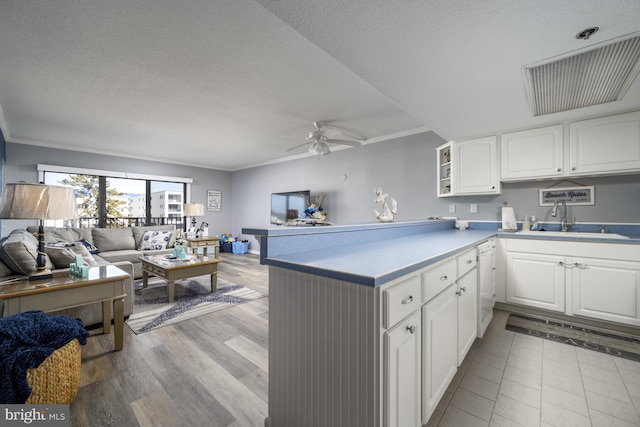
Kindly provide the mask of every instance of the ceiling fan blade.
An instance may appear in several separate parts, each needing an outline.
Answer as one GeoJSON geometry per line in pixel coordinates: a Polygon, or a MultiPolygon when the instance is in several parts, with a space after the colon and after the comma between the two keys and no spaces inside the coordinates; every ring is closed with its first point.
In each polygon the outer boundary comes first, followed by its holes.
{"type": "Polygon", "coordinates": [[[363,139],[349,134],[338,128],[336,128],[326,124],[327,123],[323,123],[323,127],[327,129],[330,129],[338,132],[342,135],[352,139],[356,141],[358,141],[362,142],[364,140],[363,139]]]}
{"type": "Polygon", "coordinates": [[[301,147],[305,146],[309,144],[309,142],[305,142],[305,143],[294,146],[284,150],[286,151],[286,152],[294,150],[301,147]]]}
{"type": "Polygon", "coordinates": [[[337,144],[346,145],[354,147],[358,147],[362,145],[363,144],[359,141],[355,141],[330,138],[332,139],[327,139],[327,142],[337,144]]]}

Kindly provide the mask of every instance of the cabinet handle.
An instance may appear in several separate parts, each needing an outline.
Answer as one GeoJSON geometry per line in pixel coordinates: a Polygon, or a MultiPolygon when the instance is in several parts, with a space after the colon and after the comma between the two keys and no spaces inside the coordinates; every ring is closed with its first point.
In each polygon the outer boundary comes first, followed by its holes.
{"type": "Polygon", "coordinates": [[[403,300],[402,300],[401,304],[405,305],[411,303],[413,301],[413,297],[411,296],[409,296],[409,297],[403,300]]]}
{"type": "Polygon", "coordinates": [[[557,172],[561,172],[562,169],[561,168],[557,168],[557,172]]]}
{"type": "Polygon", "coordinates": [[[587,265],[582,263],[577,263],[577,262],[573,264],[574,267],[582,269],[586,269],[587,267],[587,265]]]}
{"type": "Polygon", "coordinates": [[[455,293],[459,296],[463,295],[462,294],[462,291],[456,291],[455,293]]]}
{"type": "Polygon", "coordinates": [[[466,260],[468,261],[465,263],[470,264],[474,261],[470,260],[466,260]]]}
{"type": "Polygon", "coordinates": [[[444,281],[448,279],[449,278],[445,275],[446,276],[441,276],[440,279],[442,281],[444,281]]]}
{"type": "Polygon", "coordinates": [[[415,331],[416,327],[414,325],[410,325],[406,327],[406,331],[407,329],[412,335],[415,331]]]}
{"type": "Polygon", "coordinates": [[[572,166],[572,170],[574,170],[574,171],[578,168],[574,166],[573,168],[572,166]]]}
{"type": "Polygon", "coordinates": [[[466,287],[461,287],[460,289],[464,292],[466,292],[466,287]]]}

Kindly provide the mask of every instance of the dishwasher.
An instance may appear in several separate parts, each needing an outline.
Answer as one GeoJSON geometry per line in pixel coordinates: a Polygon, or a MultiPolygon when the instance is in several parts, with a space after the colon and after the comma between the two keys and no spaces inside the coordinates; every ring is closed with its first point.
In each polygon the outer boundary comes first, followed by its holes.
{"type": "Polygon", "coordinates": [[[478,310],[477,335],[481,339],[493,316],[493,309],[495,302],[495,244],[493,239],[482,243],[476,247],[477,251],[477,263],[478,285],[479,290],[478,294],[478,310]]]}

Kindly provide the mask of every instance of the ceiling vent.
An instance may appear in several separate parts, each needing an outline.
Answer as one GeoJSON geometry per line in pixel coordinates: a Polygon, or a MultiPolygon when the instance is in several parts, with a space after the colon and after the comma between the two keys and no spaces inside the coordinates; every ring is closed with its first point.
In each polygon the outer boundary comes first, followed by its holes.
{"type": "Polygon", "coordinates": [[[557,58],[523,67],[533,115],[538,116],[581,108],[621,100],[640,70],[640,35],[610,44],[567,56],[557,58]]]}

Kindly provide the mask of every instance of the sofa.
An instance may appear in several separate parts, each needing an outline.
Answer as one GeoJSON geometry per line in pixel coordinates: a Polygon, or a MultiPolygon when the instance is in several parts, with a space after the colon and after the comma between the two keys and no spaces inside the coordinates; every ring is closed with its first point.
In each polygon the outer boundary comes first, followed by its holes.
{"type": "MultiPolygon", "coordinates": [[[[77,254],[82,255],[85,263],[91,266],[113,264],[123,269],[133,278],[125,284],[126,296],[124,302],[125,318],[133,312],[134,290],[132,280],[142,278],[142,271],[140,257],[144,255],[172,254],[179,231],[172,225],[161,225],[120,228],[63,228],[45,227],[45,250],[47,267],[54,271],[66,270],[77,254]]],[[[26,229],[15,229],[6,237],[0,240],[0,290],[2,283],[15,277],[27,276],[36,269],[38,226],[31,226],[26,229]]],[[[102,323],[102,308],[100,303],[63,310],[55,313],[80,318],[86,326],[102,323]]],[[[2,313],[2,306],[0,306],[0,316],[2,313]]]]}

